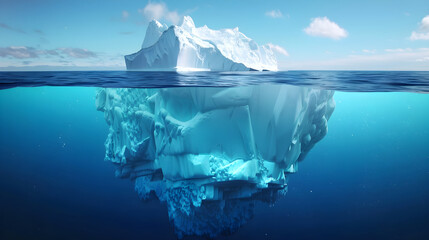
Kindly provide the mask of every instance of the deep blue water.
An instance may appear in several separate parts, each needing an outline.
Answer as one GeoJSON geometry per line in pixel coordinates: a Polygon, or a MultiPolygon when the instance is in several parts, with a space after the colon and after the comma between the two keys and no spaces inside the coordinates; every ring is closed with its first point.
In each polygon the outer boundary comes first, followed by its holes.
{"type": "MultiPolygon", "coordinates": [[[[415,92],[428,92],[429,72],[289,72],[280,74],[291,74],[288,81],[301,81],[297,75],[318,76],[317,84],[308,79],[297,84],[330,89],[353,91],[335,93],[336,108],[329,122],[329,133],[311,151],[299,167],[299,171],[291,176],[287,195],[271,206],[261,203],[257,205],[254,218],[235,234],[219,239],[429,239],[429,95],[415,92]],[[358,80],[352,77],[361,76],[358,80]]],[[[107,133],[107,127],[102,113],[95,110],[95,87],[103,86],[118,87],[144,87],[146,83],[139,82],[137,78],[118,80],[118,76],[141,76],[142,73],[70,72],[46,73],[0,73],[1,86],[8,89],[0,90],[0,239],[175,239],[174,231],[169,222],[166,205],[156,201],[141,203],[130,181],[115,178],[113,164],[103,161],[105,152],[104,143],[107,133]],[[89,79],[106,79],[101,85],[88,83],[89,79]],[[43,87],[18,87],[21,80],[24,86],[49,85],[43,87]],[[85,86],[81,87],[54,87],[50,85],[85,86]],[[53,75],[52,83],[46,75],[53,75]]],[[[159,82],[160,72],[157,79],[153,76],[146,87],[183,85],[202,86],[226,86],[219,83],[213,84],[210,79],[216,79],[216,74],[199,82],[198,76],[181,78],[176,74],[172,77],[165,77],[170,81],[166,84],[159,82]]],[[[261,73],[252,74],[245,77],[225,73],[226,78],[220,80],[228,86],[237,77],[238,85],[247,84],[245,79],[257,79],[261,73]]],[[[269,83],[283,84],[280,77],[265,79],[269,83]]]]}
{"type": "Polygon", "coordinates": [[[288,84],[333,90],[365,92],[381,92],[392,91],[401,92],[405,91],[412,92],[429,92],[429,71],[292,71],[270,72],[187,72],[183,73],[173,72],[104,71],[46,72],[0,72],[0,89],[22,86],[30,87],[43,86],[79,86],[120,88],[154,88],[177,87],[226,87],[265,84],[288,84]]]}

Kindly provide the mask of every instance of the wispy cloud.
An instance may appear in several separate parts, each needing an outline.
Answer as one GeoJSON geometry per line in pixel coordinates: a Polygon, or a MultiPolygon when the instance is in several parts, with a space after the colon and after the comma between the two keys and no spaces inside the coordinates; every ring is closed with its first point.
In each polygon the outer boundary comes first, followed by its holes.
{"type": "Polygon", "coordinates": [[[277,9],[278,10],[274,10],[268,11],[266,12],[265,15],[272,18],[282,18],[283,16],[282,12],[281,11],[277,9]]]}
{"type": "Polygon", "coordinates": [[[383,51],[387,52],[394,53],[409,52],[414,50],[410,48],[397,48],[395,49],[386,49],[383,51]]]}
{"type": "Polygon", "coordinates": [[[42,30],[38,29],[35,29],[34,32],[40,35],[45,35],[45,34],[42,30]]]}
{"type": "Polygon", "coordinates": [[[32,58],[36,58],[40,56],[39,55],[38,51],[34,48],[30,47],[18,46],[11,46],[9,47],[0,47],[0,57],[8,57],[20,59],[32,58]]]}
{"type": "Polygon", "coordinates": [[[389,52],[387,49],[377,54],[355,54],[344,57],[315,61],[310,60],[302,61],[297,61],[293,59],[288,59],[280,64],[280,68],[284,69],[307,70],[425,70],[425,71],[429,70],[429,66],[428,62],[429,58],[429,48],[415,48],[402,51],[397,51],[389,52]]]}
{"type": "Polygon", "coordinates": [[[13,27],[10,26],[4,23],[0,23],[0,28],[1,28],[12,31],[19,33],[21,33],[25,34],[26,32],[20,29],[13,27]]]}
{"type": "Polygon", "coordinates": [[[369,50],[371,49],[363,49],[362,52],[372,54],[376,53],[376,50],[375,49],[369,50]]]}
{"type": "Polygon", "coordinates": [[[157,20],[161,20],[163,19],[177,25],[180,21],[182,17],[177,11],[170,11],[165,3],[162,2],[156,3],[149,2],[144,8],[138,10],[138,12],[142,14],[148,22],[154,19],[157,20]]]}
{"type": "Polygon", "coordinates": [[[347,37],[348,35],[347,31],[339,26],[338,24],[330,20],[326,17],[318,17],[313,19],[312,20],[310,24],[307,28],[303,29],[308,35],[313,36],[324,37],[334,39],[336,40],[347,37]]]}
{"type": "Polygon", "coordinates": [[[278,54],[286,56],[289,56],[289,54],[286,49],[278,45],[273,44],[271,43],[266,44],[271,48],[272,51],[278,54]]]}
{"type": "Polygon", "coordinates": [[[60,54],[57,49],[53,49],[49,50],[39,50],[37,51],[39,55],[44,56],[59,56],[60,54]]]}
{"type": "Polygon", "coordinates": [[[429,40],[429,15],[426,15],[421,21],[419,25],[419,29],[411,33],[410,40],[429,40]]]}
{"type": "Polygon", "coordinates": [[[40,47],[18,46],[10,46],[6,47],[0,47],[0,71],[25,70],[91,70],[125,69],[125,64],[123,58],[124,53],[117,52],[115,53],[110,53],[96,52],[82,48],[70,48],[72,47],[62,48],[44,49],[40,47]]]}
{"type": "Polygon", "coordinates": [[[97,57],[97,54],[94,52],[90,51],[86,49],[78,48],[62,48],[58,49],[60,52],[70,57],[77,58],[92,58],[97,57]]]}
{"type": "Polygon", "coordinates": [[[416,62],[429,62],[429,56],[427,57],[425,57],[417,59],[416,62]]]}
{"type": "Polygon", "coordinates": [[[125,21],[129,18],[129,14],[130,15],[128,11],[124,10],[122,12],[122,20],[125,21]]]}
{"type": "Polygon", "coordinates": [[[76,58],[91,58],[98,57],[96,53],[86,49],[76,48],[60,48],[47,50],[41,49],[37,49],[33,47],[19,46],[10,46],[8,47],[0,47],[0,57],[6,57],[20,59],[29,59],[34,58],[54,56],[58,56],[76,58]]]}

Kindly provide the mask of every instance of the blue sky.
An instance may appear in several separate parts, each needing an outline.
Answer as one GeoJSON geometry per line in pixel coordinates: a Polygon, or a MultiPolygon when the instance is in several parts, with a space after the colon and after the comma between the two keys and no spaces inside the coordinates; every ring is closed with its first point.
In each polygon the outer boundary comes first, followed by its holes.
{"type": "Polygon", "coordinates": [[[169,25],[180,21],[182,15],[191,15],[197,27],[205,25],[213,29],[230,28],[239,27],[240,31],[260,44],[272,44],[287,52],[278,51],[279,68],[283,70],[307,69],[340,70],[429,70],[429,5],[427,0],[375,0],[346,1],[312,0],[290,1],[250,0],[246,1],[230,0],[204,1],[191,0],[173,1],[131,1],[109,0],[100,1],[84,0],[63,1],[47,0],[0,0],[0,70],[59,69],[125,69],[123,55],[139,51],[149,19],[155,17],[169,25]]]}

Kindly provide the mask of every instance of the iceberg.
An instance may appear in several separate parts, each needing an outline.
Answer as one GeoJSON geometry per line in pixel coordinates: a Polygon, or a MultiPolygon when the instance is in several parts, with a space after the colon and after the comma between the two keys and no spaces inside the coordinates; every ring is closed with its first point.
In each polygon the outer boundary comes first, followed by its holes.
{"type": "Polygon", "coordinates": [[[163,33],[164,31],[168,29],[168,26],[164,24],[162,24],[155,20],[153,20],[149,25],[146,31],[145,38],[144,40],[141,48],[146,48],[151,46],[155,44],[163,33]]]}
{"type": "Polygon", "coordinates": [[[251,86],[210,88],[206,87],[193,87],[150,89],[99,89],[96,98],[96,108],[102,112],[109,127],[108,137],[105,143],[106,149],[105,160],[116,164],[116,177],[133,179],[136,191],[142,200],[158,199],[167,203],[169,218],[173,223],[178,237],[193,236],[214,237],[220,234],[232,233],[252,218],[255,201],[272,203],[287,190],[289,175],[297,171],[299,163],[316,143],[327,134],[327,122],[334,110],[333,91],[307,88],[285,85],[256,85],[251,86]]]}
{"type": "Polygon", "coordinates": [[[154,20],[149,23],[141,50],[133,54],[126,55],[125,59],[127,70],[152,70],[175,71],[243,71],[256,70],[260,71],[264,70],[277,71],[277,61],[270,45],[260,46],[253,40],[241,33],[238,28],[231,29],[213,30],[206,26],[200,27],[196,27],[191,17],[185,16],[182,24],[178,26],[174,25],[169,27],[154,20]]]}

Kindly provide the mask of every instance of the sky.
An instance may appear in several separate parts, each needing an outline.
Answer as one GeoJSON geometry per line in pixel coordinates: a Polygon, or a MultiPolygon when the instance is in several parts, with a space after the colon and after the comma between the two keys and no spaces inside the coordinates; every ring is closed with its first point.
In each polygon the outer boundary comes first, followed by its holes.
{"type": "Polygon", "coordinates": [[[429,70],[429,5],[427,0],[362,0],[358,1],[314,0],[289,1],[283,0],[220,0],[212,1],[190,0],[173,1],[71,0],[0,0],[0,70],[125,70],[124,55],[133,53],[139,50],[143,41],[148,22],[154,18],[169,25],[179,24],[184,15],[188,15],[192,17],[197,27],[206,25],[213,29],[233,28],[238,27],[241,32],[253,39],[260,45],[270,44],[277,57],[280,70],[429,70]]]}

